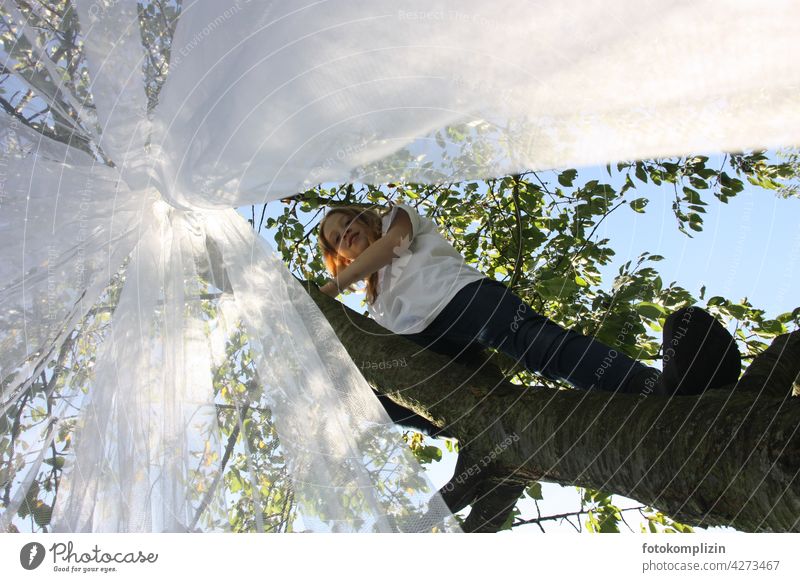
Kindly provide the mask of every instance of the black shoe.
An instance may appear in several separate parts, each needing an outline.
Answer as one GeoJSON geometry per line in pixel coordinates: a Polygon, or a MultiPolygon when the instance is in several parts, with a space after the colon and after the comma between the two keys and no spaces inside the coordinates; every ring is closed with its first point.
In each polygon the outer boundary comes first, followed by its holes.
{"type": "Polygon", "coordinates": [[[741,357],[734,338],[715,318],[701,308],[695,306],[681,309],[667,317],[663,332],[663,373],[659,381],[665,394],[688,395],[696,395],[708,390],[736,383],[741,371],[741,357]]]}

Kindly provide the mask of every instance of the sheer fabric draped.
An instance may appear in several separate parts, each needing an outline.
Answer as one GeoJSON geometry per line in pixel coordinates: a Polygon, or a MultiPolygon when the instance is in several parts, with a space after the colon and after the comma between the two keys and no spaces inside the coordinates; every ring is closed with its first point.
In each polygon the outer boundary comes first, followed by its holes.
{"type": "MultiPolygon", "coordinates": [[[[589,2],[576,7],[560,2],[342,2],[183,1],[172,44],[167,77],[155,104],[148,102],[139,9],[132,0],[76,1],[93,106],[75,102],[95,147],[90,153],[40,135],[8,113],[0,118],[3,164],[0,227],[0,376],[4,425],[38,398],[45,402],[15,441],[3,443],[4,527],[13,521],[43,471],[62,470],[58,491],[41,494],[55,531],[273,531],[277,515],[284,531],[461,531],[313,301],[272,251],[233,208],[287,197],[322,182],[449,182],[540,169],[676,154],[796,144],[800,140],[798,42],[794,28],[800,9],[791,2],[589,2]],[[90,364],[55,374],[49,362],[68,361],[74,352],[90,364]]],[[[5,14],[16,34],[26,35],[25,17],[10,2],[5,14]]],[[[48,97],[47,87],[18,73],[14,82],[48,97]]],[[[37,57],[54,76],[57,66],[40,46],[37,57]]],[[[7,50],[6,68],[15,70],[7,50]]]]}

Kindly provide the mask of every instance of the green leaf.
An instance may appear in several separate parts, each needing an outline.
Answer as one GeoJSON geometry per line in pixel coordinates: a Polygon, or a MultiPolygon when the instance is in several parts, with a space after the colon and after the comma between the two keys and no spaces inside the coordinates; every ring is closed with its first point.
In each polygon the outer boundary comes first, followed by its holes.
{"type": "Polygon", "coordinates": [[[33,510],[37,507],[38,499],[40,488],[38,481],[34,481],[31,485],[27,493],[24,501],[20,506],[18,510],[18,515],[23,518],[24,518],[31,514],[33,510]]]}
{"type": "Polygon", "coordinates": [[[662,174],[659,170],[655,169],[651,169],[650,178],[652,179],[653,183],[660,186],[663,180],[662,174]]]}
{"type": "Polygon", "coordinates": [[[727,305],[727,310],[731,315],[737,319],[741,320],[745,318],[747,314],[747,308],[742,305],[727,305]]]}
{"type": "Polygon", "coordinates": [[[692,204],[701,204],[702,200],[698,192],[692,189],[687,187],[683,187],[684,196],[685,200],[692,204]]]}
{"type": "Polygon", "coordinates": [[[635,172],[636,177],[641,181],[647,183],[648,180],[644,165],[642,162],[637,162],[635,172]]]}
{"type": "Polygon", "coordinates": [[[649,302],[641,302],[635,305],[635,308],[638,313],[644,317],[650,319],[657,319],[667,314],[666,309],[662,306],[649,302]]]}
{"type": "Polygon", "coordinates": [[[644,213],[646,207],[649,201],[647,198],[639,198],[634,200],[629,203],[630,207],[637,213],[644,213]]]}
{"type": "Polygon", "coordinates": [[[599,533],[619,533],[618,521],[617,517],[615,513],[603,513],[601,516],[599,533]]]}
{"type": "Polygon", "coordinates": [[[583,203],[578,204],[573,207],[574,211],[574,215],[578,218],[585,218],[590,216],[594,213],[594,209],[591,203],[581,202],[583,203]]]}
{"type": "Polygon", "coordinates": [[[577,177],[577,170],[569,169],[561,173],[558,177],[558,182],[563,186],[567,187],[571,187],[575,178],[577,177]]]}
{"type": "Polygon", "coordinates": [[[442,454],[441,450],[437,446],[430,445],[426,446],[420,446],[415,448],[413,452],[419,463],[424,464],[441,460],[442,454]]]}
{"type": "Polygon", "coordinates": [[[660,276],[658,276],[653,279],[653,286],[654,290],[658,293],[660,293],[663,287],[663,282],[660,276]]]}
{"type": "Polygon", "coordinates": [[[47,411],[43,407],[39,406],[34,409],[31,413],[31,418],[35,423],[47,417],[47,411]]]}
{"type": "Polygon", "coordinates": [[[542,487],[540,482],[535,482],[525,489],[525,493],[533,499],[539,500],[543,500],[542,487]]]}
{"type": "Polygon", "coordinates": [[[40,501],[39,501],[34,509],[32,513],[35,523],[40,526],[45,526],[49,524],[51,520],[52,516],[52,507],[40,501]]]}
{"type": "Polygon", "coordinates": [[[769,320],[763,322],[755,331],[762,336],[772,337],[786,333],[787,331],[784,325],[780,322],[776,320],[769,320]]]}
{"type": "Polygon", "coordinates": [[[545,280],[540,280],[538,284],[538,288],[543,295],[547,297],[559,297],[573,293],[579,289],[578,286],[572,277],[555,277],[545,280]]]}
{"type": "Polygon", "coordinates": [[[690,184],[694,187],[700,189],[706,189],[708,188],[708,184],[702,179],[694,177],[691,177],[689,180],[690,184]]]}
{"type": "Polygon", "coordinates": [[[53,466],[58,469],[62,469],[64,465],[65,460],[63,456],[58,456],[54,459],[52,458],[45,459],[43,463],[53,466]]]}
{"type": "Polygon", "coordinates": [[[521,515],[521,511],[516,507],[514,507],[507,517],[503,524],[498,528],[498,531],[508,530],[512,529],[514,520],[517,516],[521,515]]]}

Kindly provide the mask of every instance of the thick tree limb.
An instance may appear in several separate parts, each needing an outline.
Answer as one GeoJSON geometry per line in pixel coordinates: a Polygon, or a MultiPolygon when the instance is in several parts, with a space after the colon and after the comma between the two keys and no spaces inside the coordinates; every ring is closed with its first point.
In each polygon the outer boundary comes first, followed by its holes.
{"type": "MultiPolygon", "coordinates": [[[[759,382],[752,374],[735,390],[711,390],[698,397],[647,397],[517,386],[505,381],[497,369],[483,361],[470,366],[424,350],[402,337],[389,334],[371,320],[356,313],[311,286],[307,288],[355,362],[405,357],[410,365],[390,370],[361,368],[366,380],[378,391],[451,432],[473,459],[489,459],[492,479],[502,477],[519,483],[541,480],[586,487],[625,496],[657,508],[681,522],[696,526],[725,525],[748,531],[800,531],[800,490],[796,477],[800,469],[800,399],[790,397],[792,371],[767,373],[761,390],[748,390],[748,382],[759,382]]],[[[791,337],[778,360],[796,363],[800,358],[797,343],[791,337]]],[[[756,358],[753,370],[771,367],[766,359],[756,358]]]]}

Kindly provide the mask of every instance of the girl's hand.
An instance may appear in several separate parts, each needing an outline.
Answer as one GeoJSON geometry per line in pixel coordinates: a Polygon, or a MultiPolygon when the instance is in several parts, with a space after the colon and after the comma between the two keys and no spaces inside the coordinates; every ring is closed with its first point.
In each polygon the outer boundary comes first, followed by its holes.
{"type": "Polygon", "coordinates": [[[339,292],[339,291],[335,281],[331,279],[321,287],[319,288],[321,292],[335,299],[339,292]]]}

